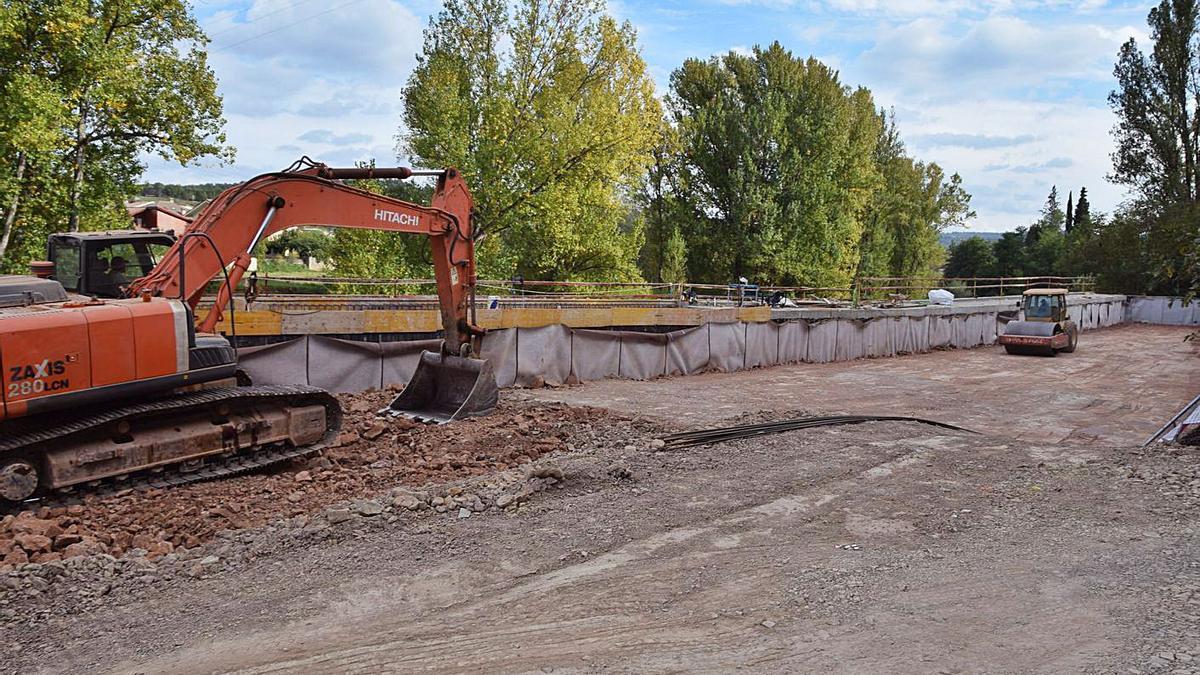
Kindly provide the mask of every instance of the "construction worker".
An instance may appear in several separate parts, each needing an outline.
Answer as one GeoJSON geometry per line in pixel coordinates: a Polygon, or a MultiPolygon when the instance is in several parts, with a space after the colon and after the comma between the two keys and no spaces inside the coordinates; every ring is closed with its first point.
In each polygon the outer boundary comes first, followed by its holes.
{"type": "Polygon", "coordinates": [[[127,262],[123,257],[115,256],[110,260],[108,274],[108,283],[117,288],[122,288],[130,281],[126,275],[127,267],[127,262]]]}

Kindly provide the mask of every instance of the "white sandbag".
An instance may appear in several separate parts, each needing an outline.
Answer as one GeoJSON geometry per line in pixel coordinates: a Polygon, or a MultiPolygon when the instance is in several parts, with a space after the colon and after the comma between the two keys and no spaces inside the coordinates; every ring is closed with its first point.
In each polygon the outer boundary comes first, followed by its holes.
{"type": "Polygon", "coordinates": [[[952,305],[955,296],[950,292],[943,289],[933,289],[928,292],[928,298],[932,304],[945,305],[952,305]]]}

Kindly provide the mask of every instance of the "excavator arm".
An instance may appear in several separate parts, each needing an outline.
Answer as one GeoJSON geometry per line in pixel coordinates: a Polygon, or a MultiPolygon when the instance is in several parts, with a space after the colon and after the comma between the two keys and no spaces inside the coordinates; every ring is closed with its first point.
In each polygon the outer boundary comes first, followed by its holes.
{"type": "Polygon", "coordinates": [[[197,327],[203,332],[212,332],[251,261],[251,252],[260,241],[279,231],[303,225],[374,230],[429,236],[444,334],[444,352],[466,357],[476,345],[473,340],[483,332],[470,321],[476,279],[471,195],[459,171],[452,169],[419,173],[407,168],[369,168],[337,169],[316,163],[303,170],[264,174],[228,189],[211,202],[197,217],[150,274],[132,283],[129,294],[183,298],[194,311],[210,281],[228,267],[229,283],[223,283],[213,307],[197,327]],[[408,178],[415,175],[435,175],[438,181],[430,206],[419,205],[353,188],[337,181],[341,179],[384,178],[408,178]]]}

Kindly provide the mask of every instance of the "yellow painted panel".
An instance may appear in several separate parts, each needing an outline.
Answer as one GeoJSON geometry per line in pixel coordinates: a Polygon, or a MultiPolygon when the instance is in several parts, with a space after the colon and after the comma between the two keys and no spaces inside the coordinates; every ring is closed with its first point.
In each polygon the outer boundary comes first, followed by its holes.
{"type": "Polygon", "coordinates": [[[762,322],[771,320],[770,306],[763,306],[738,308],[737,316],[738,320],[749,322],[762,322]]]}
{"type": "MultiPolygon", "coordinates": [[[[616,326],[693,326],[711,322],[761,322],[770,320],[770,308],[765,306],[736,308],[672,307],[645,308],[599,305],[591,307],[512,307],[493,309],[479,309],[477,315],[480,326],[491,330],[518,327],[536,327],[560,324],[576,328],[600,328],[616,326]]],[[[274,309],[241,310],[237,312],[238,334],[250,335],[417,332],[433,333],[440,329],[440,313],[435,309],[389,309],[367,310],[340,308],[338,303],[324,299],[306,309],[278,307],[274,309]]],[[[219,325],[221,329],[229,331],[226,321],[219,325]]]]}
{"type": "Polygon", "coordinates": [[[504,310],[498,309],[477,309],[477,320],[480,327],[487,329],[498,329],[503,327],[504,310]]]}
{"type": "Polygon", "coordinates": [[[561,312],[561,318],[563,325],[578,328],[590,328],[605,327],[613,325],[612,310],[606,307],[595,307],[593,308],[564,308],[561,312]]]}
{"type": "Polygon", "coordinates": [[[304,311],[292,310],[283,314],[282,330],[284,334],[293,335],[331,333],[357,333],[366,332],[364,317],[365,312],[332,310],[304,311]]]}
{"type": "Polygon", "coordinates": [[[363,317],[363,332],[370,333],[409,332],[435,332],[441,329],[441,321],[440,312],[435,310],[366,310],[361,313],[363,317]]]}
{"type": "Polygon", "coordinates": [[[512,323],[518,327],[538,327],[558,324],[562,322],[562,310],[555,308],[514,308],[505,310],[507,312],[512,312],[514,317],[512,323]]]}
{"type": "MultiPolygon", "coordinates": [[[[267,311],[237,311],[235,315],[236,328],[239,335],[282,335],[282,316],[278,313],[267,311]]],[[[228,311],[225,316],[215,329],[220,332],[230,333],[228,311]]],[[[203,316],[203,309],[200,315],[203,316]]]]}

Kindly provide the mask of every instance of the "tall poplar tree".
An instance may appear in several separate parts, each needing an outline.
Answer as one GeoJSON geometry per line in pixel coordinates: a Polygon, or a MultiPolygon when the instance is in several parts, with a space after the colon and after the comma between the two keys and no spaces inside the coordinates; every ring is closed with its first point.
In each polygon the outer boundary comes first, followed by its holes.
{"type": "Polygon", "coordinates": [[[662,115],[631,24],[617,22],[606,13],[603,0],[446,0],[443,10],[430,20],[419,61],[404,90],[404,125],[399,134],[399,149],[425,167],[454,166],[462,170],[475,197],[477,224],[486,237],[479,248],[481,274],[560,279],[632,279],[638,276],[636,262],[642,239],[639,220],[628,218],[632,191],[652,161],[652,150],[660,143],[662,115]]]}
{"type": "Polygon", "coordinates": [[[857,270],[864,215],[872,194],[883,182],[872,156],[880,133],[880,120],[869,91],[844,86],[836,72],[815,59],[800,59],[776,43],[745,54],[733,52],[706,60],[689,59],[671,75],[670,117],[680,136],[679,189],[687,214],[682,224],[688,249],[689,278],[694,281],[724,282],[742,275],[762,283],[846,286],[857,270]]]}

